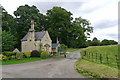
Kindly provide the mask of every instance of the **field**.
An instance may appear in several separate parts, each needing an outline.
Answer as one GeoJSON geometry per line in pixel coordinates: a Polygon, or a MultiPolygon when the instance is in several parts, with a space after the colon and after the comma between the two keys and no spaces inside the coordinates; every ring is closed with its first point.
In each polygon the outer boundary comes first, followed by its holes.
{"type": "Polygon", "coordinates": [[[80,49],[81,48],[68,48],[66,52],[73,52],[80,49]]]}
{"type": "Polygon", "coordinates": [[[82,59],[81,59],[78,61],[77,61],[75,66],[77,71],[90,78],[117,78],[118,76],[118,69],[119,71],[118,66],[119,66],[118,63],[119,63],[118,60],[119,62],[118,53],[118,45],[110,45],[108,46],[91,46],[87,48],[82,49],[80,53],[81,53],[82,59]]]}
{"type": "Polygon", "coordinates": [[[108,46],[97,46],[89,47],[84,49],[80,52],[82,56],[85,56],[83,58],[90,61],[103,64],[113,67],[116,67],[117,69],[118,64],[117,66],[118,60],[118,45],[110,45],[108,46]]]}

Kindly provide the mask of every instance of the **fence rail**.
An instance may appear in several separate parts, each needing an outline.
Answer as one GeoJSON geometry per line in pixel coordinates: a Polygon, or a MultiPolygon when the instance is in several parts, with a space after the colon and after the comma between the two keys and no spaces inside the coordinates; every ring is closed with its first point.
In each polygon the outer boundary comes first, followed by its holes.
{"type": "Polygon", "coordinates": [[[112,65],[116,67],[119,67],[120,66],[118,58],[118,55],[111,56],[113,57],[111,58],[107,53],[106,55],[101,53],[93,53],[84,51],[83,55],[82,53],[82,58],[86,59],[90,61],[102,64],[112,65]]]}

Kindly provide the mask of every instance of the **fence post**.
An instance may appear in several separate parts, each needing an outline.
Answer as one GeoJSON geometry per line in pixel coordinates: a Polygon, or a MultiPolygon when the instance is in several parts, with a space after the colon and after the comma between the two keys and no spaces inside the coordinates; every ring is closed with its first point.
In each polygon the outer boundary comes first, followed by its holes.
{"type": "Polygon", "coordinates": [[[107,54],[106,56],[107,60],[107,64],[109,64],[109,58],[107,54]]]}
{"type": "Polygon", "coordinates": [[[119,66],[118,62],[117,55],[115,55],[116,59],[117,66],[119,69],[119,67],[118,64],[119,66]]]}
{"type": "Polygon", "coordinates": [[[93,52],[92,54],[92,62],[93,60],[93,52]]]}
{"type": "Polygon", "coordinates": [[[97,52],[96,54],[96,63],[97,61],[97,52]]]}
{"type": "Polygon", "coordinates": [[[89,54],[89,60],[90,58],[90,52],[89,54]]]}
{"type": "Polygon", "coordinates": [[[100,54],[100,62],[102,65],[102,54],[100,54]]]}

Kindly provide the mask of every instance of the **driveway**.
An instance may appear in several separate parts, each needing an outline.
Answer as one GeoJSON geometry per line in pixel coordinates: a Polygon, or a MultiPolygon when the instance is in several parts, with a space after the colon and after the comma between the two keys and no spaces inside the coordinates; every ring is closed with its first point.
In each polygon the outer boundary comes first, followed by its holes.
{"type": "Polygon", "coordinates": [[[80,59],[80,50],[74,52],[72,52],[68,54],[66,58],[63,57],[59,58],[55,58],[38,61],[25,63],[20,64],[4,65],[2,67],[2,77],[5,78],[84,78],[84,76],[83,76],[77,72],[76,71],[74,67],[74,63],[76,62],[79,57],[80,59]]]}

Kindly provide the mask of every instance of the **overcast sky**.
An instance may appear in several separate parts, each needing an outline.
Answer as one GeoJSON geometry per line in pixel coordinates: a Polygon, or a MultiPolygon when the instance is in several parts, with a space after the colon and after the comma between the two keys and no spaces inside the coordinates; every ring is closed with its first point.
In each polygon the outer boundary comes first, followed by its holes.
{"type": "Polygon", "coordinates": [[[27,4],[31,6],[31,5],[35,5],[39,9],[41,13],[45,14],[47,10],[52,8],[54,6],[59,6],[64,8],[72,13],[74,18],[79,17],[85,18],[85,19],[89,20],[91,24],[94,28],[94,32],[91,34],[91,38],[89,39],[94,39],[92,38],[96,37],[100,40],[107,39],[118,41],[118,1],[120,0],[61,0],[63,1],[59,0],[0,0],[0,4],[7,10],[9,14],[13,15],[13,13],[20,5],[24,5],[27,4]]]}

